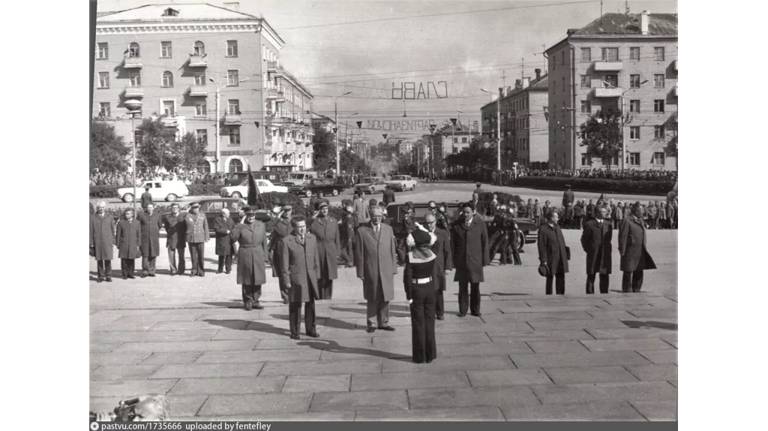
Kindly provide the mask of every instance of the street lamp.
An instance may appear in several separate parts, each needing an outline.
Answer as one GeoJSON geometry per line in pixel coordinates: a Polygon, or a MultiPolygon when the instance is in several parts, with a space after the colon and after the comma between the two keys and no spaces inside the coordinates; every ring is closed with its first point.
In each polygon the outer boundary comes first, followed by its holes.
{"type": "MultiPolygon", "coordinates": [[[[639,86],[634,88],[630,86],[630,88],[623,91],[619,97],[620,110],[621,118],[621,142],[622,146],[621,155],[621,162],[620,167],[621,171],[625,171],[626,155],[626,145],[624,133],[625,121],[626,115],[624,109],[624,95],[628,92],[632,90],[636,89],[640,87],[648,82],[648,80],[644,80],[637,85],[639,86]]],[[[614,87],[614,84],[606,81],[602,81],[603,85],[609,88],[614,87]]]]}
{"type": "MultiPolygon", "coordinates": [[[[334,133],[335,142],[336,164],[336,176],[340,175],[340,153],[338,141],[338,133],[334,133]]],[[[352,94],[352,91],[348,91],[338,96],[334,96],[334,123],[338,128],[338,119],[337,98],[352,94]]]]}
{"type": "MultiPolygon", "coordinates": [[[[501,93],[497,98],[497,158],[497,169],[500,173],[501,169],[501,138],[500,115],[500,105],[501,93]]],[[[492,96],[491,92],[483,88],[480,89],[480,90],[492,96]]]]}
{"type": "MultiPolygon", "coordinates": [[[[216,121],[215,126],[216,130],[215,151],[215,158],[214,160],[215,164],[214,169],[215,173],[219,173],[219,162],[221,157],[220,150],[220,125],[221,121],[220,114],[220,85],[217,80],[211,77],[208,77],[208,80],[216,85],[216,121]]],[[[243,79],[238,79],[237,83],[249,81],[248,77],[243,79]]]]}
{"type": "Polygon", "coordinates": [[[142,105],[142,101],[135,99],[130,99],[123,102],[128,109],[128,112],[131,118],[132,142],[132,172],[133,194],[133,201],[132,201],[134,213],[135,215],[136,207],[136,139],[134,122],[135,114],[139,113],[142,105]]]}

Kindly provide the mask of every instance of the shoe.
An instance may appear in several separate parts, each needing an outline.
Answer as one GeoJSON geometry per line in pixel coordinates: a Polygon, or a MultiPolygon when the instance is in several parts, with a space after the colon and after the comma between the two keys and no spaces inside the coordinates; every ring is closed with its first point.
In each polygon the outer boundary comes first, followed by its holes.
{"type": "Polygon", "coordinates": [[[169,275],[172,276],[177,275],[173,272],[170,272],[169,275]]]}
{"type": "Polygon", "coordinates": [[[458,317],[465,317],[466,315],[466,313],[459,312],[458,315],[458,317]]]}
{"type": "Polygon", "coordinates": [[[146,278],[148,274],[144,273],[143,273],[139,276],[142,278],[146,278]]]}
{"type": "Polygon", "coordinates": [[[149,275],[150,277],[154,277],[157,275],[154,273],[150,273],[149,275]]]}
{"type": "Polygon", "coordinates": [[[248,311],[252,310],[253,306],[252,302],[249,300],[244,302],[244,308],[247,312],[248,311]]]}
{"type": "Polygon", "coordinates": [[[308,332],[306,335],[310,337],[317,338],[319,337],[319,334],[315,331],[311,332],[308,332]]]}
{"type": "Polygon", "coordinates": [[[296,340],[301,340],[300,335],[296,334],[292,334],[291,333],[290,338],[296,340]]]}
{"type": "Polygon", "coordinates": [[[383,325],[385,326],[379,326],[378,329],[389,331],[395,331],[395,327],[394,329],[393,327],[388,325],[383,325]]]}
{"type": "Polygon", "coordinates": [[[367,326],[366,332],[371,333],[375,332],[376,328],[371,326],[369,326],[368,328],[367,326]]]}
{"type": "Polygon", "coordinates": [[[204,272],[202,272],[198,274],[199,277],[203,277],[205,276],[204,272]]]}
{"type": "Polygon", "coordinates": [[[256,309],[260,310],[264,308],[258,301],[255,301],[253,304],[253,308],[256,309]]]}
{"type": "Polygon", "coordinates": [[[471,313],[472,316],[480,317],[483,314],[478,312],[476,313],[471,313]]]}
{"type": "Polygon", "coordinates": [[[98,277],[96,281],[98,282],[96,283],[101,283],[103,281],[102,277],[98,277]]]}
{"type": "Polygon", "coordinates": [[[127,276],[126,275],[122,275],[122,279],[125,280],[127,279],[127,276]]]}
{"type": "Polygon", "coordinates": [[[126,276],[131,279],[135,279],[135,275],[131,274],[131,275],[126,276]]]}
{"type": "Polygon", "coordinates": [[[227,270],[226,269],[225,274],[230,274],[231,270],[227,270]]]}
{"type": "Polygon", "coordinates": [[[223,271],[219,269],[219,270],[216,271],[217,274],[221,274],[223,271]]]}
{"type": "Polygon", "coordinates": [[[109,276],[107,277],[106,278],[106,282],[112,282],[112,278],[109,276]]]}
{"type": "Polygon", "coordinates": [[[444,320],[444,316],[443,315],[439,315],[435,317],[437,318],[435,319],[440,320],[444,320]]]}

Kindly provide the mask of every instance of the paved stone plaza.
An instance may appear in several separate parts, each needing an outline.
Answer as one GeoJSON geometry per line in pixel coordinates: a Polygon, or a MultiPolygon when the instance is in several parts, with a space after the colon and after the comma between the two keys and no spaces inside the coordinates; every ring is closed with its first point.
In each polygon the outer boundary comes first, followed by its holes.
{"type": "MultiPolygon", "coordinates": [[[[264,310],[243,311],[234,273],[217,275],[212,240],[206,245],[207,277],[170,276],[162,269],[156,278],[120,280],[118,259],[113,260],[113,283],[95,283],[95,262],[91,259],[91,345],[90,409],[95,411],[112,410],[119,400],[147,393],[165,393],[170,399],[172,417],[182,419],[341,420],[616,420],[651,421],[676,419],[677,389],[677,231],[648,231],[648,248],[660,269],[646,272],[643,294],[620,293],[619,258],[614,239],[614,268],[609,295],[585,295],[584,255],[579,244],[580,231],[564,231],[565,239],[573,251],[564,297],[545,297],[543,279],[537,273],[536,245],[526,245],[522,266],[498,266],[497,261],[485,269],[486,283],[481,284],[483,317],[457,317],[457,283],[450,282],[446,297],[446,320],[436,322],[438,357],[432,364],[415,364],[410,361],[410,319],[402,285],[402,267],[396,278],[396,297],[391,306],[391,323],[398,331],[366,333],[362,287],[351,269],[341,269],[332,300],[317,302],[319,339],[288,339],[288,308],[279,301],[277,279],[270,277],[263,289],[264,310]]],[[[167,257],[158,257],[158,268],[167,268],[167,257]]]]}

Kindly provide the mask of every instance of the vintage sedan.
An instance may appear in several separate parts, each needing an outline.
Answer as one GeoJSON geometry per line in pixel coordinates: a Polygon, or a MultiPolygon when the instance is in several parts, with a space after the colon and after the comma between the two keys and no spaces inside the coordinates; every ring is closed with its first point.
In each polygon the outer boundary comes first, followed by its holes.
{"type": "Polygon", "coordinates": [[[314,195],[322,197],[323,196],[337,196],[350,186],[340,182],[332,178],[315,178],[317,179],[312,179],[302,185],[290,186],[289,191],[295,194],[310,197],[314,195]]]}
{"type": "Polygon", "coordinates": [[[417,181],[408,175],[393,175],[390,180],[385,181],[386,185],[390,188],[396,191],[403,191],[414,190],[416,187],[417,181]]]}
{"type": "Polygon", "coordinates": [[[184,197],[189,195],[189,191],[186,185],[183,181],[177,181],[153,180],[151,181],[145,181],[137,185],[135,189],[132,187],[126,187],[118,188],[117,192],[122,201],[128,203],[133,202],[136,197],[134,193],[141,195],[148,186],[153,201],[163,201],[174,202],[179,198],[184,197]]]}
{"type": "Polygon", "coordinates": [[[363,177],[359,183],[354,186],[354,191],[359,191],[364,194],[370,194],[379,192],[384,190],[387,186],[385,182],[381,178],[377,177],[363,177]]]}
{"type": "MultiPolygon", "coordinates": [[[[242,198],[247,196],[248,192],[248,182],[247,180],[237,186],[226,186],[221,188],[220,195],[224,197],[242,198]]],[[[260,193],[269,193],[271,192],[288,193],[289,191],[288,187],[284,186],[275,186],[270,180],[262,179],[255,179],[254,181],[259,192],[260,193]]]]}
{"type": "MultiPolygon", "coordinates": [[[[195,202],[200,203],[200,212],[205,214],[208,223],[209,229],[213,234],[213,222],[221,213],[222,208],[226,208],[230,210],[230,215],[235,222],[240,222],[239,209],[247,206],[246,200],[239,198],[213,198],[211,199],[203,199],[195,202]]],[[[268,209],[260,209],[256,211],[256,219],[266,223],[268,227],[271,225],[268,223],[271,219],[268,209]]],[[[189,211],[188,205],[181,209],[185,212],[189,211]]]]}

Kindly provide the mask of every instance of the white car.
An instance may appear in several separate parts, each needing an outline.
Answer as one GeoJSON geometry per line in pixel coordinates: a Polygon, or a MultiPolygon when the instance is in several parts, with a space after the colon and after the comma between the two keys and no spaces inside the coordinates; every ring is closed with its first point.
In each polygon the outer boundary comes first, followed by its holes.
{"type": "Polygon", "coordinates": [[[391,179],[385,182],[389,188],[399,191],[414,190],[418,182],[408,175],[393,175],[391,179]]]}
{"type": "Polygon", "coordinates": [[[123,187],[117,189],[118,196],[125,202],[133,202],[136,197],[134,194],[135,193],[139,196],[144,193],[146,187],[148,187],[153,201],[163,201],[173,202],[182,197],[189,196],[189,191],[186,184],[182,181],[146,181],[137,185],[134,192],[134,187],[123,187]]]}
{"type": "MultiPolygon", "coordinates": [[[[247,197],[248,191],[248,182],[247,180],[239,185],[222,187],[220,194],[223,197],[227,197],[242,198],[247,197]]],[[[288,187],[284,186],[276,186],[271,181],[264,179],[254,179],[255,183],[260,194],[273,192],[284,193],[288,193],[288,187]]]]}

